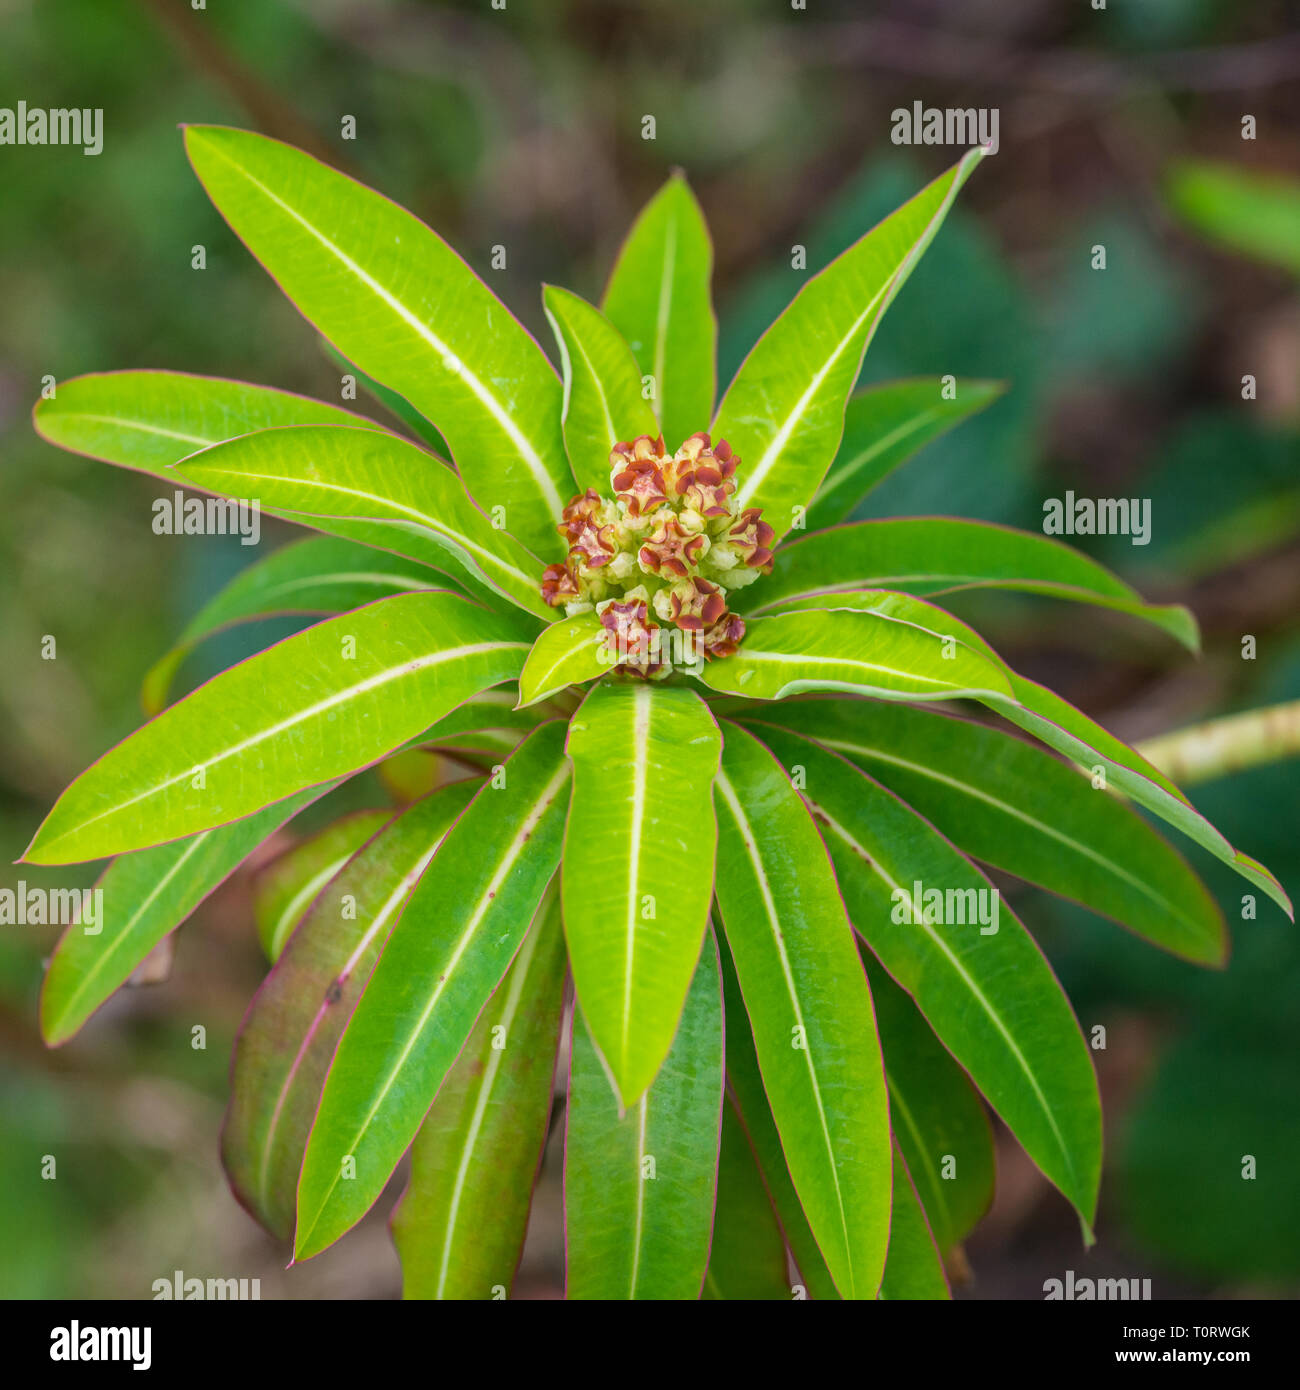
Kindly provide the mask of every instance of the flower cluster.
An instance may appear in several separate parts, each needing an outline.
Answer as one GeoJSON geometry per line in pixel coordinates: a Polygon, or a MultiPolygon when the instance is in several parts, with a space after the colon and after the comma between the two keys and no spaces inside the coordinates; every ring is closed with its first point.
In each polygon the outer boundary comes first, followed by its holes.
{"type": "Polygon", "coordinates": [[[744,621],[728,609],[728,595],[771,570],[774,533],[757,508],[737,509],[735,502],[737,458],[724,440],[713,446],[707,433],[693,434],[672,457],[665,453],[663,439],[646,436],[615,445],[610,455],[612,500],[590,488],[565,506],[560,531],[570,545],[566,561],[548,566],[540,586],[544,600],[571,615],[595,610],[605,630],[606,651],[618,671],[663,679],[678,665],[697,666],[705,659],[733,655],[745,632],[744,621]]]}

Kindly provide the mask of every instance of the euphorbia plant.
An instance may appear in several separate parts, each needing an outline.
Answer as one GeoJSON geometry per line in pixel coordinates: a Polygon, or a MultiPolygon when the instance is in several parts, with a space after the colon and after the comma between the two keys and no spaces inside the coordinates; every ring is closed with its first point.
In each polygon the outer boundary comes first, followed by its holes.
{"type": "Polygon", "coordinates": [[[993,1156],[982,1096],[1078,1212],[1089,1239],[1101,1158],[1100,1106],[1087,1044],[1043,956],[973,861],[1076,899],[1190,961],[1223,962],[1224,921],[1192,870],[1128,803],[1167,821],[1288,908],[1273,876],[1233,848],[1155,767],[1062,699],[1016,673],[934,597],[986,585],[1119,609],[1195,647],[1195,623],[1185,609],[1153,606],[1093,561],[1045,537],[941,517],[845,523],[865,492],[918,447],[996,394],[990,383],[907,381],[851,394],[874,329],[981,155],[974,151],[811,279],[755,346],[716,408],[710,242],[694,196],[675,176],[641,214],[618,258],[600,309],[554,287],[544,293],[562,372],[441,238],[394,204],[291,147],[233,129],[189,128],[184,137],[196,172],[221,213],[339,356],[413,427],[409,438],[339,408],[258,386],[168,373],[124,372],[67,381],[35,413],[40,432],[61,446],[263,508],[324,533],[257,562],[203,611],[145,683],[153,719],[72,783],[37,833],[27,862],[58,865],[108,857],[103,931],[69,930],[52,959],[41,1005],[46,1040],[65,1041],[214,887],[308,802],[378,762],[397,780],[415,750],[450,750],[473,775],[305,838],[262,874],[257,922],[273,964],[237,1043],[222,1154],[237,1197],[302,1259],[326,1249],[369,1211],[408,1148],[412,1175],[393,1222],[409,1295],[504,1297],[517,1264],[549,1118],[562,1030],[571,1028],[564,1163],[568,1295],[589,1298],[789,1297],[787,1252],[814,1297],[944,1297],[944,1259],[977,1222],[992,1192],[993,1156]],[[173,672],[197,641],[224,624],[282,611],[335,614],[245,661],[163,710],[173,672]],[[985,708],[1038,742],[951,713],[960,701],[985,708]]]}

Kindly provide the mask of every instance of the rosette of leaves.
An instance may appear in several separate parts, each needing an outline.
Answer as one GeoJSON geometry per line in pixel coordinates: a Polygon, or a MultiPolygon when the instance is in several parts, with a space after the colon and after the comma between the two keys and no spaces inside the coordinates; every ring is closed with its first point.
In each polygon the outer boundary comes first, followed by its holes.
{"type": "MultiPolygon", "coordinates": [[[[263,509],[322,533],[256,562],[201,612],[145,683],[152,719],[73,782],[38,831],[25,860],[45,866],[108,858],[102,931],[69,930],[52,957],[40,1009],[46,1040],[64,1042],[219,883],[310,801],[376,763],[400,772],[413,750],[452,750],[475,775],[302,839],[259,880],[258,925],[273,964],[237,1040],[222,1155],[236,1196],[302,1260],[327,1248],[366,1215],[409,1150],[411,1179],[392,1222],[410,1297],[494,1297],[509,1293],[553,1107],[558,1057],[568,1056],[563,1162],[568,1296],[580,1298],[791,1297],[946,1297],[945,1260],[985,1211],[995,1177],[986,1103],[1076,1210],[1088,1239],[1100,1182],[1101,1114],[1090,1054],[1068,1002],[1027,930],[1003,904],[995,932],[931,905],[987,901],[982,863],[1085,904],[1187,960],[1221,965],[1227,949],[1221,912],[1184,861],[1133,807],[1166,821],[1290,910],[1273,876],[1230,844],[1154,766],[1060,697],[1018,674],[938,600],[975,587],[1009,588],[1119,610],[1195,647],[1196,624],[1183,608],[1155,607],[1091,560],[1041,536],[942,517],[846,522],[864,493],[925,443],[997,394],[993,383],[908,380],[852,394],[872,333],[981,155],[973,151],[802,286],[716,403],[710,239],[683,179],[672,177],[633,225],[599,308],[557,288],[544,292],[560,370],[449,245],[402,208],[292,147],[233,129],[186,129],[188,156],[216,207],[339,357],[407,422],[411,433],[270,388],[164,372],[118,372],[66,381],[36,409],[37,430],[54,444],[263,509]],[[713,556],[731,635],[668,672],[609,658],[607,604],[642,602],[669,631],[686,615],[711,628],[721,610],[654,596],[684,579],[632,533],[670,518],[715,549],[749,518],[741,554],[713,556]],[[322,618],[164,708],[185,653],[221,626],[283,611],[322,618]],[[710,455],[703,511],[670,485],[632,507],[638,456],[662,470],[690,442],[710,455]],[[603,526],[620,528],[620,600],[589,565],[557,606],[541,590],[603,526]]],[[[708,557],[698,545],[673,550],[697,579],[708,557]]]]}

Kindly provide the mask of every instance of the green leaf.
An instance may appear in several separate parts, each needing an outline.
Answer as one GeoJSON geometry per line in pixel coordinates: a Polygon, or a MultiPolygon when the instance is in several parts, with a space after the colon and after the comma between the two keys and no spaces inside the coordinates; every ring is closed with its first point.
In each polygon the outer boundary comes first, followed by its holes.
{"type": "Polygon", "coordinates": [[[592,487],[603,496],[610,492],[610,452],[615,442],[628,441],[642,435],[656,436],[660,431],[653,408],[642,396],[640,371],[625,339],[601,312],[574,294],[554,286],[545,287],[543,299],[546,313],[555,334],[562,358],[564,385],[563,431],[569,461],[580,493],[592,487]]]}
{"type": "Polygon", "coordinates": [[[958,191],[984,152],[976,148],[846,251],[806,285],[750,352],[724,397],[713,425],[714,438],[725,438],[744,462],[736,502],[742,508],[758,506],[780,537],[812,501],[839,449],[844,428],[846,402],[861,369],[864,353],[883,314],[936,233],[958,191]]]}
{"type": "Polygon", "coordinates": [[[48,1046],[58,1046],[73,1037],[90,1017],[130,976],[152,951],[275,830],[329,788],[318,788],[266,809],[256,816],[185,839],[114,859],[94,886],[103,893],[102,910],[93,924],[88,917],[68,925],[54,952],[41,991],[40,1018],[42,1036],[48,1046]]]}
{"type": "Polygon", "coordinates": [[[1145,604],[1135,590],[1080,553],[1050,538],[986,523],[937,517],[860,522],[836,527],[795,540],[778,549],[772,575],[756,584],[754,597],[762,613],[804,596],[874,588],[923,595],[934,595],[978,587],[1021,590],[1113,609],[1152,623],[1195,652],[1200,646],[1194,617],[1181,605],[1153,606],[1145,604]]]}
{"type": "Polygon", "coordinates": [[[852,764],[807,739],[772,729],[767,741],[788,768],[803,767],[806,796],[824,830],[853,923],[887,971],[913,998],[944,1044],[971,1077],[1037,1165],[1077,1208],[1088,1236],[1095,1211],[1101,1159],[1101,1115],[1096,1081],[1088,1051],[1068,1002],[1036,944],[979,871],[913,811],[852,764]],[[915,913],[914,894],[918,883],[922,891],[956,895],[945,915],[980,917],[963,925],[929,921],[934,903],[923,898],[921,919],[915,913]]]}
{"type": "Polygon", "coordinates": [[[792,701],[761,712],[761,719],[805,734],[846,757],[880,781],[968,855],[1078,902],[1123,924],[1154,943],[1194,961],[1223,964],[1227,948],[1223,920],[1214,901],[1183,859],[1125,803],[1098,791],[1073,768],[1026,742],[996,729],[930,711],[877,701],[818,700],[792,701]]]}
{"type": "Polygon", "coordinates": [[[176,471],[194,485],[220,494],[255,499],[289,519],[397,552],[422,563],[479,581],[534,615],[549,619],[553,614],[540,597],[541,564],[516,539],[494,526],[471,500],[457,476],[416,445],[389,433],[336,427],[303,426],[255,433],[225,442],[181,463],[176,471]]]}
{"type": "Polygon", "coordinates": [[[478,752],[508,751],[517,745],[521,738],[546,719],[556,717],[557,710],[541,703],[524,710],[518,709],[514,686],[500,690],[485,690],[473,696],[426,731],[420,740],[426,747],[478,752]]]}
{"type": "Polygon", "coordinates": [[[879,1297],[883,1300],[947,1300],[951,1296],[935,1241],[898,1145],[895,1141],[891,1223],[888,1254],[879,1297]]]}
{"type": "Polygon", "coordinates": [[[507,528],[543,558],[558,558],[562,549],[554,526],[572,487],[561,435],[561,384],[536,343],[464,261],[432,230],[393,202],[291,146],[251,133],[215,126],[188,126],[184,130],[187,153],[207,193],[232,228],[304,316],[352,363],[406,400],[445,436],[470,494],[486,510],[505,507],[507,528]]]}
{"type": "Polygon", "coordinates": [[[583,613],[553,623],[540,634],[529,653],[520,676],[519,706],[523,708],[549,697],[570,685],[578,685],[606,674],[612,668],[605,656],[605,631],[595,613],[583,613]]]}
{"type": "Polygon", "coordinates": [[[718,1189],[712,1243],[703,1294],[705,1300],[789,1300],[791,1296],[785,1243],[768,1192],[734,1102],[724,1103],[718,1167],[718,1189]]]}
{"type": "Polygon", "coordinates": [[[175,674],[192,651],[209,635],[237,623],[284,614],[336,614],[392,594],[441,587],[425,566],[399,556],[387,554],[347,541],[321,537],[291,543],[250,565],[215,596],[187,624],[175,646],[149,670],[142,687],[142,703],[147,714],[154,715],[165,707],[175,674]]]}
{"type": "Polygon", "coordinates": [[[222,1132],[222,1160],[237,1198],[272,1234],[287,1240],[292,1235],[299,1172],[325,1077],[342,1031],[399,915],[453,820],[462,812],[478,784],[460,783],[444,787],[409,807],[357,852],[314,902],[254,998],[234,1047],[229,1103],[222,1132]]]}
{"type": "Polygon", "coordinates": [[[654,378],[656,411],[667,446],[674,450],[689,436],[707,428],[715,400],[717,324],[710,295],[713,250],[702,211],[684,178],[675,173],[641,212],[622,247],[601,303],[604,312],[630,345],[643,376],[654,378]]]}
{"type": "Polygon", "coordinates": [[[300,790],[359,770],[403,745],[475,692],[517,676],[528,644],[511,623],[454,595],[434,592],[394,596],[314,626],[235,666],[168,709],[101,758],[63,793],[27,850],[26,862],[48,864],[79,862],[173,840],[238,819],[300,790]]]}
{"type": "Polygon", "coordinates": [[[803,1290],[814,1299],[835,1300],[840,1298],[790,1178],[780,1135],[772,1115],[760,1071],[753,1035],[725,937],[719,940],[723,979],[728,1094],[744,1128],[797,1269],[803,1290]]]}
{"type": "Polygon", "coordinates": [[[1300,275],[1300,182],[1293,175],[1244,169],[1235,165],[1185,160],[1175,165],[1168,182],[1168,197],[1175,211],[1189,224],[1222,245],[1300,275]]]}
{"type": "Polygon", "coordinates": [[[923,627],[878,613],[845,610],[789,613],[748,620],[743,641],[736,655],[706,664],[700,679],[711,689],[759,700],[778,700],[804,691],[839,690],[890,699],[930,700],[990,693],[1011,697],[1007,679],[997,665],[965,643],[944,640],[955,628],[923,627]]]}
{"type": "Polygon", "coordinates": [[[993,1136],[985,1108],[966,1074],[941,1043],[908,994],[894,983],[864,944],[861,951],[869,982],[884,1054],[892,1126],[939,1250],[946,1254],[968,1236],[988,1210],[994,1195],[996,1161],[993,1136]]]}
{"type": "Polygon", "coordinates": [[[299,1183],[295,1259],[316,1255],[352,1227],[374,1203],[413,1137],[482,1010],[506,972],[559,865],[569,770],[562,754],[563,725],[556,720],[536,730],[504,764],[504,774],[484,787],[454,824],[414,890],[341,1039],[322,1092],[299,1183]]]}
{"type": "Polygon", "coordinates": [[[494,1299],[498,1288],[509,1292],[523,1245],[533,1189],[547,1133],[565,992],[566,958],[557,895],[550,894],[498,990],[484,1010],[423,1123],[413,1145],[411,1178],[391,1222],[402,1266],[404,1299],[494,1299]]]}
{"type": "Polygon", "coordinates": [[[1118,790],[1187,835],[1272,898],[1290,916],[1294,916],[1290,900],[1274,876],[1255,860],[1235,849],[1209,821],[1192,807],[1183,793],[1149,761],[1050,690],[1014,673],[979,634],[944,610],[912,595],[882,591],[812,596],[791,602],[799,608],[845,607],[870,612],[937,631],[945,631],[999,666],[1013,694],[985,693],[978,697],[992,710],[1061,753],[1113,789],[1118,790]]]}
{"type": "Polygon", "coordinates": [[[353,376],[366,392],[401,422],[414,437],[423,443],[442,461],[450,456],[450,448],[437,429],[402,396],[384,386],[348,361],[326,339],[321,339],[321,344],[327,356],[348,374],[353,376]]]}
{"type": "Polygon", "coordinates": [[[568,1299],[699,1299],[708,1264],[717,1178],[723,1083],[723,1024],[717,950],[710,933],[694,969],[672,1047],[653,1082],[623,1114],[580,1010],[575,1010],[565,1152],[564,1193],[568,1299]]]}
{"type": "Polygon", "coordinates": [[[392,810],[365,810],[348,815],[289,849],[259,872],[254,885],[252,904],[253,919],[266,957],[273,963],[279,958],[290,936],[325,887],[361,847],[392,818],[392,810]]]}
{"type": "Polygon", "coordinates": [[[716,790],[719,830],[717,896],[765,1087],[795,1189],[836,1286],[845,1299],[874,1299],[879,1287],[888,1242],[891,1165],[886,1085],[868,986],[824,845],[804,804],[775,758],[751,735],[729,723],[716,790]]]}
{"type": "Polygon", "coordinates": [[[562,890],[565,928],[576,992],[594,1042],[610,1072],[624,1108],[633,1106],[651,1084],[670,1048],[704,938],[711,896],[716,829],[710,789],[719,759],[721,736],[704,702],[689,688],[602,681],[589,693],[569,724],[567,750],[575,776],[566,832],[562,890]]]}
{"type": "Polygon", "coordinates": [[[168,466],[210,445],[257,430],[305,424],[334,424],[381,430],[380,425],[335,406],[281,390],[224,379],[168,371],[130,370],[85,375],[58,383],[55,397],[38,402],[32,416],[37,433],[56,446],[113,464],[172,480],[168,466]]]}
{"type": "Polygon", "coordinates": [[[950,399],[940,378],[893,381],[869,388],[849,398],[845,413],[843,438],[834,460],[805,517],[805,524],[812,530],[844,521],[877,484],[930,443],[966,418],[984,409],[1006,391],[1005,382],[964,379],[954,384],[955,395],[950,399]]]}

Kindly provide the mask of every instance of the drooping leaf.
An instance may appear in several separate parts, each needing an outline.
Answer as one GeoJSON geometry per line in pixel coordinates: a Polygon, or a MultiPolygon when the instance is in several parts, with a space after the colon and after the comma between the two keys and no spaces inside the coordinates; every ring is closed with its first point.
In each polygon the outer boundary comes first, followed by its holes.
{"type": "Polygon", "coordinates": [[[560,348],[564,380],[563,430],[569,461],[580,492],[592,487],[605,496],[610,489],[610,453],[614,442],[629,441],[641,435],[657,436],[659,428],[653,408],[643,397],[639,368],[625,339],[604,314],[574,294],[552,285],[544,290],[545,309],[560,348]]]}
{"type": "Polygon", "coordinates": [[[780,614],[749,620],[743,641],[736,655],[707,663],[700,678],[711,689],[757,700],[776,700],[805,691],[834,690],[873,695],[881,699],[930,700],[986,693],[1010,697],[1011,687],[999,666],[961,641],[946,642],[944,629],[928,629],[878,613],[844,610],[780,614]]]}
{"type": "Polygon", "coordinates": [[[671,1045],[704,938],[712,892],[716,828],[710,791],[722,740],[705,703],[690,689],[603,681],[594,687],[570,721],[567,748],[575,776],[566,831],[562,887],[565,928],[576,991],[592,1039],[609,1069],[624,1107],[632,1107],[652,1082],[671,1045]]]}
{"type": "Polygon", "coordinates": [[[603,675],[611,669],[605,654],[606,632],[595,613],[583,613],[551,624],[539,635],[526,660],[520,678],[519,707],[524,708],[555,694],[569,685],[579,685],[603,675]]]}
{"type": "Polygon", "coordinates": [[[1223,963],[1227,947],[1222,918],[1214,901],[1183,859],[1123,802],[1098,790],[1075,770],[1027,742],[987,726],[896,703],[817,699],[788,702],[762,710],[761,719],[813,737],[868,771],[968,855],[1083,904],[1127,926],[1158,945],[1198,962],[1223,963]]]}
{"type": "Polygon", "coordinates": [[[157,714],[166,704],[174,675],[189,655],[206,637],[231,625],[255,619],[286,614],[332,614],[347,611],[379,598],[399,593],[446,586],[447,582],[413,561],[334,538],[318,537],[292,543],[251,564],[204,606],[185,627],[175,646],[149,670],[142,686],[142,703],[148,715],[157,714]]]}
{"type": "Polygon", "coordinates": [[[805,523],[812,531],[844,521],[875,486],[924,447],[969,416],[987,407],[1006,390],[1004,382],[961,379],[948,394],[941,379],[909,379],[873,386],[851,397],[846,406],[843,437],[833,463],[806,514],[805,523]]]}
{"type": "Polygon", "coordinates": [[[652,1084],[623,1113],[579,1008],[575,1010],[565,1153],[566,1298],[573,1299],[699,1299],[708,1263],[716,1194],[723,1085],[723,1019],[717,949],[710,934],[695,966],[673,1045],[652,1084]]]}
{"type": "Polygon", "coordinates": [[[760,1070],[753,1035],[726,938],[719,939],[723,979],[728,1095],[745,1131],[797,1269],[801,1289],[791,1291],[824,1300],[837,1300],[839,1295],[790,1178],[781,1139],[772,1115],[760,1070]]]}
{"type": "Polygon", "coordinates": [[[549,894],[499,989],[484,1010],[423,1123],[413,1145],[411,1178],[391,1222],[402,1266],[404,1299],[493,1299],[501,1289],[508,1294],[520,1256],[551,1109],[556,1056],[563,1014],[566,959],[557,895],[549,894]]]}
{"type": "Polygon", "coordinates": [[[233,821],[303,789],[356,771],[404,744],[472,694],[518,675],[528,645],[512,622],[450,594],[433,592],[393,596],[310,628],[237,665],[165,711],[96,762],[62,794],[27,851],[27,862],[49,864],[77,862],[166,842],[233,821]]]}
{"type": "Polygon", "coordinates": [[[984,1106],[969,1079],[942,1044],[912,1000],[882,968],[865,945],[862,950],[884,1054],[892,1127],[937,1246],[944,1255],[966,1238],[989,1209],[994,1195],[996,1158],[992,1132],[984,1106]]]}
{"type": "Polygon", "coordinates": [[[384,548],[487,586],[538,617],[552,616],[539,594],[540,564],[525,547],[490,521],[469,497],[457,476],[416,445],[389,433],[332,426],[302,426],[255,433],[220,444],[182,462],[176,470],[183,478],[211,492],[256,499],[275,512],[313,527],[384,548]]]}
{"type": "Polygon", "coordinates": [[[780,537],[812,501],[836,455],[844,429],[845,407],[878,322],[936,233],[957,193],[984,152],[976,148],[846,251],[807,284],[752,349],[723,398],[713,428],[715,437],[725,438],[745,463],[736,499],[740,508],[757,506],[780,537]]]}
{"type": "Polygon", "coordinates": [[[561,438],[561,384],[538,346],[489,289],[436,233],[398,205],[295,148],[257,134],[214,126],[188,126],[184,132],[187,153],[207,193],[232,228],[304,316],[352,363],[406,400],[445,436],[471,496],[487,511],[503,506],[508,530],[545,559],[558,558],[561,548],[554,527],[572,485],[561,438]]]}
{"type": "Polygon", "coordinates": [[[806,796],[824,830],[854,925],[891,976],[910,994],[946,1047],[965,1069],[1038,1166],[1075,1206],[1087,1232],[1094,1217],[1101,1160],[1101,1118],[1095,1073],[1072,1009],[1032,938],[976,868],[914,812],[850,762],[806,739],[772,728],[766,740],[788,768],[802,767],[806,796]],[[939,892],[939,905],[924,894],[939,892]]]}
{"type": "Polygon", "coordinates": [[[940,517],[924,517],[861,522],[838,526],[791,541],[778,549],[772,575],[758,582],[752,592],[756,611],[767,612],[799,597],[860,589],[885,589],[920,595],[934,595],[978,587],[1021,590],[1112,609],[1149,621],[1194,651],[1200,646],[1194,617],[1181,605],[1155,606],[1145,604],[1138,593],[1093,560],[1050,538],[987,523],[940,517]]]}
{"type": "Polygon", "coordinates": [[[716,790],[719,829],[717,895],[766,1090],[796,1192],[839,1292],[845,1299],[871,1299],[878,1291],[888,1242],[891,1163],[886,1085],[868,986],[829,860],[812,819],[779,763],[749,734],[729,723],[716,790]]]}
{"type": "Polygon", "coordinates": [[[883,1300],[947,1300],[951,1297],[939,1252],[898,1144],[895,1141],[891,1223],[888,1254],[879,1297],[883,1300]]]}
{"type": "Polygon", "coordinates": [[[346,816],[289,849],[259,872],[254,887],[252,905],[253,918],[265,955],[274,964],[295,928],[309,910],[317,896],[352,857],[393,816],[390,810],[366,810],[346,816]]]}
{"type": "Polygon", "coordinates": [[[79,920],[67,926],[53,954],[43,984],[40,1003],[41,1034],[49,1047],[69,1040],[160,943],[276,829],[329,788],[317,788],[276,804],[245,820],[164,845],[116,857],[94,886],[102,892],[102,914],[95,922],[79,920]]]}
{"type": "Polygon", "coordinates": [[[237,1199],[273,1234],[287,1240],[292,1234],[299,1172],[324,1079],[343,1029],[410,894],[452,822],[463,811],[477,785],[464,783],[449,785],[407,808],[355,855],[316,899],[254,998],[235,1044],[230,1097],[222,1133],[222,1160],[237,1199]]]}
{"type": "Polygon", "coordinates": [[[785,1243],[764,1181],[735,1105],[730,1100],[724,1105],[718,1168],[718,1188],[712,1243],[703,1294],[705,1300],[788,1300],[791,1296],[785,1243]]]}
{"type": "Polygon", "coordinates": [[[645,207],[625,241],[611,275],[602,303],[604,313],[629,343],[643,376],[654,379],[654,405],[667,446],[674,451],[687,437],[708,427],[715,399],[717,324],[711,301],[712,244],[701,209],[685,180],[675,174],[645,207]]]}
{"type": "Polygon", "coordinates": [[[516,751],[452,826],[410,897],[347,1026],[331,1064],[304,1159],[298,1192],[295,1257],[302,1260],[320,1252],[354,1225],[374,1203],[411,1140],[484,1007],[504,975],[559,864],[570,771],[563,755],[563,726],[557,721],[541,726],[516,751]]]}
{"type": "Polygon", "coordinates": [[[131,370],[84,375],[58,383],[55,396],[38,402],[32,417],[37,432],[51,444],[106,462],[170,479],[167,467],[205,447],[257,430],[305,424],[336,424],[380,430],[381,426],[342,408],[278,389],[219,378],[167,371],[131,370]]]}

